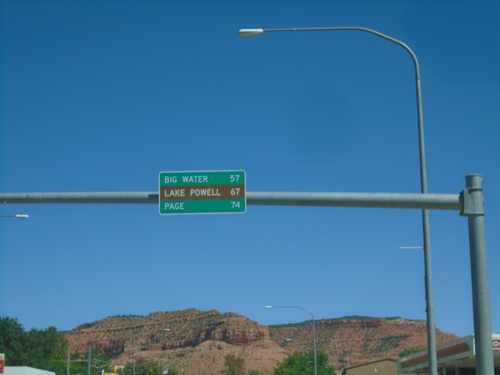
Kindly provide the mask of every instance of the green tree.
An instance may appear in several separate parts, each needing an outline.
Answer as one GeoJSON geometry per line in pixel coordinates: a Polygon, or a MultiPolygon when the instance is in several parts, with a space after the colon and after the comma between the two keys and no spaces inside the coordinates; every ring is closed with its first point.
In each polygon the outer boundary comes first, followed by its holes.
{"type": "Polygon", "coordinates": [[[148,375],[161,375],[162,373],[160,369],[156,366],[155,367],[149,368],[148,373],[148,375]]]}
{"type": "MultiPolygon", "coordinates": [[[[137,375],[162,375],[165,368],[159,365],[158,361],[154,361],[136,360],[135,373],[137,375]]],[[[133,375],[133,363],[128,363],[123,370],[123,375],[133,375]]],[[[174,375],[175,373],[175,369],[169,369],[168,374],[171,375],[173,370],[174,375]]]]}
{"type": "Polygon", "coordinates": [[[414,354],[422,351],[424,349],[414,348],[408,348],[410,349],[406,349],[399,353],[399,356],[400,358],[414,354]]]}
{"type": "MultiPolygon", "coordinates": [[[[138,375],[148,375],[149,370],[152,366],[152,362],[147,362],[143,360],[136,360],[135,365],[135,374],[138,375]]],[[[134,366],[133,362],[129,362],[131,363],[127,363],[123,370],[123,374],[126,375],[133,375],[134,371],[134,366]]]]}
{"type": "Polygon", "coordinates": [[[101,374],[103,370],[106,372],[112,372],[112,367],[110,359],[107,356],[100,348],[92,348],[91,355],[91,363],[93,374],[97,375],[101,374]]]}
{"type": "MultiPolygon", "coordinates": [[[[279,363],[274,372],[274,375],[314,375],[314,352],[310,351],[304,356],[297,352],[291,354],[281,362],[279,363]]],[[[328,365],[328,357],[326,353],[322,351],[318,351],[316,356],[317,372],[318,375],[336,375],[333,367],[328,365]]]]}
{"type": "Polygon", "coordinates": [[[24,329],[17,319],[6,317],[0,317],[0,352],[5,354],[5,366],[15,366],[22,363],[23,351],[23,344],[22,342],[24,333],[24,329]]]}
{"type": "Polygon", "coordinates": [[[168,375],[178,375],[179,373],[179,372],[176,368],[172,367],[168,367],[166,368],[161,368],[162,372],[159,373],[162,374],[163,374],[163,371],[166,370],[167,370],[168,375]]]}
{"type": "Polygon", "coordinates": [[[245,362],[244,358],[238,357],[234,355],[236,354],[228,354],[225,359],[225,366],[224,373],[228,375],[245,375],[246,371],[245,370],[245,362]]]}
{"type": "Polygon", "coordinates": [[[29,366],[56,372],[61,374],[64,370],[65,366],[64,360],[67,343],[62,333],[58,332],[53,326],[45,330],[39,330],[35,329],[25,332],[23,327],[16,319],[7,317],[0,317],[0,351],[5,353],[6,361],[6,365],[13,366],[29,366]]]}
{"type": "Polygon", "coordinates": [[[74,375],[75,374],[87,374],[88,372],[88,358],[84,356],[86,355],[84,354],[80,355],[79,353],[75,354],[71,354],[70,359],[71,361],[69,365],[69,370],[70,374],[74,375]]]}
{"type": "Polygon", "coordinates": [[[58,332],[55,327],[50,327],[45,330],[39,330],[33,329],[24,333],[23,346],[25,353],[25,358],[23,358],[23,365],[44,369],[60,373],[64,372],[65,366],[65,348],[67,343],[62,333],[58,332]]]}

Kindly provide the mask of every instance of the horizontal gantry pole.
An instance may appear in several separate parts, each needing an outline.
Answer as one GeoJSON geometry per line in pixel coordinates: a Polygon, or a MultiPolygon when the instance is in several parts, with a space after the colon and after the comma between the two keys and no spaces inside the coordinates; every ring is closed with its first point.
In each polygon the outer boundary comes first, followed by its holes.
{"type": "MultiPolygon", "coordinates": [[[[438,209],[443,210],[461,210],[462,204],[459,194],[416,194],[394,193],[344,193],[322,192],[246,192],[247,205],[305,206],[351,207],[378,208],[438,209]]],[[[6,204],[159,204],[159,192],[44,192],[27,192],[25,193],[0,193],[0,202],[6,204]]]]}

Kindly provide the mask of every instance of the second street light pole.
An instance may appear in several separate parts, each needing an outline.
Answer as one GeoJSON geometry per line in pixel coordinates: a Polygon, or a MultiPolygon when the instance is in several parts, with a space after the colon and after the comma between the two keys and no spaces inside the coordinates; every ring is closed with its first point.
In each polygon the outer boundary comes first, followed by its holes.
{"type": "Polygon", "coordinates": [[[316,344],[316,338],[315,323],[315,319],[313,313],[309,310],[301,306],[278,306],[268,305],[264,307],[269,309],[274,308],[292,308],[304,310],[310,314],[312,318],[312,323],[313,345],[313,351],[314,371],[314,375],[317,375],[317,365],[316,344]]]}
{"type": "Polygon", "coordinates": [[[133,339],[133,375],[135,375],[136,371],[136,334],[134,334],[133,339]]]}
{"type": "MultiPolygon", "coordinates": [[[[314,27],[312,28],[284,28],[264,29],[260,28],[250,29],[239,29],[239,36],[246,37],[258,36],[264,33],[275,32],[302,32],[333,31],[358,31],[372,34],[376,36],[398,45],[407,51],[411,57],[415,68],[416,97],[417,103],[417,115],[419,142],[421,193],[428,194],[427,184],[426,163],[424,139],[423,112],[421,89],[420,70],[418,60],[413,51],[404,43],[396,39],[374,30],[362,27],[314,27]]],[[[428,346],[429,368],[429,375],[437,375],[437,361],[433,298],[430,236],[429,214],[427,209],[422,209],[423,236],[425,285],[426,310],[427,324],[428,346]]]]}

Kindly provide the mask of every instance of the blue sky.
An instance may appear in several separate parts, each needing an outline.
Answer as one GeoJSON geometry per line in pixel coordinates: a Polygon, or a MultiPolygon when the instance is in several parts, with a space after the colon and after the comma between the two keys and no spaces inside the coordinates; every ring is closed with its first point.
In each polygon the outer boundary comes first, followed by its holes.
{"type": "MultiPolygon", "coordinates": [[[[1,149],[0,192],[76,192],[157,191],[160,171],[246,170],[247,191],[362,192],[417,193],[420,188],[414,70],[410,56],[400,47],[369,34],[348,32],[265,34],[257,38],[238,38],[239,28],[359,26],[375,29],[408,44],[420,59],[429,193],[458,194],[465,186],[465,175],[478,172],[483,176],[493,331],[500,332],[500,196],[500,105],[500,2],[496,1],[163,1],[3,1],[1,5],[1,149]]],[[[10,205],[0,205],[0,214],[29,213],[30,220],[0,219],[0,314],[18,318],[25,328],[53,326],[65,330],[113,315],[139,314],[193,308],[238,313],[264,325],[309,320],[303,310],[266,310],[263,305],[300,305],[311,310],[317,320],[352,315],[425,319],[423,251],[399,249],[423,244],[420,210],[249,206],[244,215],[159,216],[157,205],[10,205]]],[[[473,333],[473,320],[467,220],[452,211],[430,211],[435,317],[437,329],[463,336],[473,333]]]]}

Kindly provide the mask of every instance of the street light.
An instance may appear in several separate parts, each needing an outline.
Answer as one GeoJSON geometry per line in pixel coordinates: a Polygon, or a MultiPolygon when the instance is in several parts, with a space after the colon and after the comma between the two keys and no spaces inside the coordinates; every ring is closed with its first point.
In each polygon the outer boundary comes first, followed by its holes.
{"type": "Polygon", "coordinates": [[[312,318],[312,323],[313,343],[313,350],[314,370],[314,375],[317,375],[317,366],[316,345],[316,340],[315,323],[315,319],[313,313],[309,310],[301,306],[276,306],[268,305],[264,307],[268,309],[275,308],[292,308],[304,310],[310,314],[312,318]]]}
{"type": "Polygon", "coordinates": [[[24,219],[28,219],[29,217],[29,215],[25,214],[13,214],[11,215],[0,215],[0,218],[13,218],[24,219]]]}
{"type": "MultiPolygon", "coordinates": [[[[313,28],[286,28],[264,29],[260,28],[250,29],[239,29],[239,37],[249,37],[258,36],[264,33],[275,32],[282,32],[335,31],[357,31],[369,33],[398,45],[407,51],[411,57],[413,61],[415,72],[416,93],[417,107],[417,115],[419,142],[421,193],[428,194],[427,184],[426,163],[424,140],[423,111],[421,89],[420,70],[418,60],[413,51],[404,43],[396,39],[374,30],[362,27],[317,27],[313,28]]],[[[430,242],[430,229],[428,209],[423,209],[422,213],[425,280],[426,311],[427,319],[428,352],[430,375],[437,375],[437,364],[434,311],[432,284],[431,249],[430,242]]]]}

